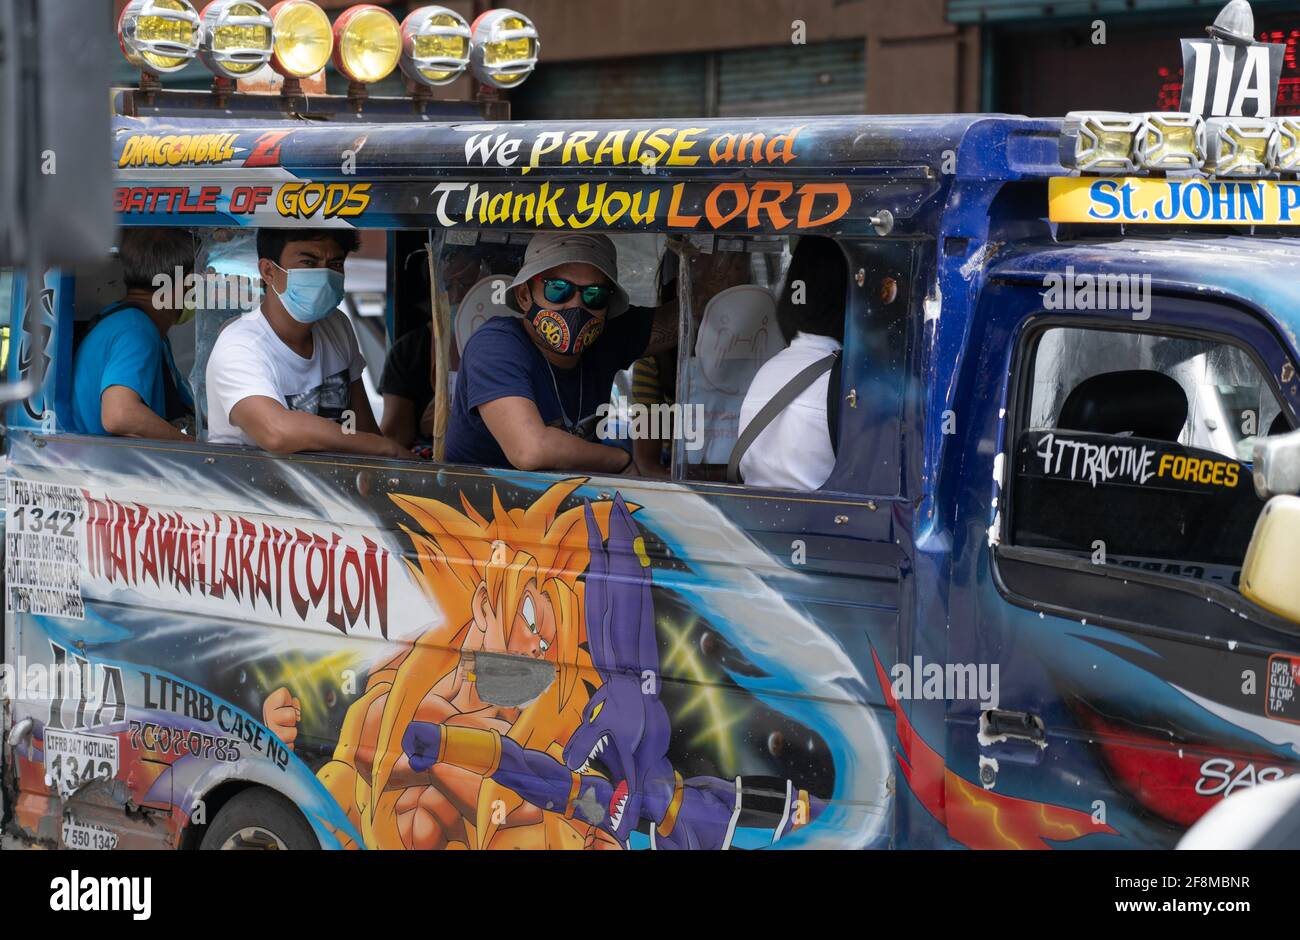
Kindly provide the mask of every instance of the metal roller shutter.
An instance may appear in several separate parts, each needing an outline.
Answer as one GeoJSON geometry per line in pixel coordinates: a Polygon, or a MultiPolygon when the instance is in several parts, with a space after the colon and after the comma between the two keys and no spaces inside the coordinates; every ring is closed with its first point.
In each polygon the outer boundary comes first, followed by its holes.
{"type": "Polygon", "coordinates": [[[717,114],[723,116],[763,116],[864,113],[865,109],[865,40],[851,40],[798,46],[789,45],[720,52],[718,56],[717,114]]]}
{"type": "Polygon", "coordinates": [[[853,40],[799,46],[785,45],[738,50],[591,62],[543,63],[525,85],[511,95],[513,115],[520,119],[550,119],[653,118],[863,113],[865,102],[865,41],[853,40]]]}
{"type": "Polygon", "coordinates": [[[512,115],[519,119],[562,120],[573,119],[686,117],[704,115],[706,103],[706,54],[692,54],[581,62],[540,63],[536,71],[520,89],[511,93],[512,115]]]}

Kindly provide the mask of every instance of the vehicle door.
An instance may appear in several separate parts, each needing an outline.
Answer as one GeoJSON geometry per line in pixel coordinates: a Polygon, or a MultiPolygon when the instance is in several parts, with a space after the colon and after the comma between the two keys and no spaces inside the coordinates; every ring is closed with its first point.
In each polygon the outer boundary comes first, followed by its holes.
{"type": "Polygon", "coordinates": [[[954,583],[974,601],[952,620],[952,660],[998,668],[996,704],[965,701],[949,706],[950,753],[958,775],[981,784],[962,805],[949,798],[949,830],[965,844],[1035,846],[1172,845],[1182,830],[1235,788],[1296,771],[1292,665],[1300,648],[1295,627],[1248,602],[1237,590],[1242,560],[1262,504],[1252,487],[1250,461],[1255,439],[1292,428],[1297,404],[1293,364],[1276,334],[1258,315],[1229,302],[1156,294],[1146,317],[1119,310],[1044,311],[1042,287],[1006,283],[985,290],[979,368],[987,375],[971,385],[973,394],[1004,403],[965,445],[970,472],[960,509],[968,563],[954,570],[954,583]]]}

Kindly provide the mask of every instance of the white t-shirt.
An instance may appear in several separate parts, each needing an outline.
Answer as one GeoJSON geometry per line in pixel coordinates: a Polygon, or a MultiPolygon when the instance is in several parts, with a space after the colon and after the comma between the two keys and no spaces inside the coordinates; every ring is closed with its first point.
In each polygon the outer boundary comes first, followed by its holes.
{"type": "MultiPolygon", "coordinates": [[[[830,376],[829,372],[820,376],[773,419],[751,444],[740,461],[739,468],[745,484],[809,491],[819,489],[826,481],[834,467],[835,457],[830,437],[826,404],[830,376]]],[[[787,348],[779,352],[758,370],[741,405],[738,424],[740,433],[775,394],[805,368],[841,349],[841,343],[830,337],[799,332],[787,348]]]]}
{"type": "Polygon", "coordinates": [[[244,398],[261,395],[277,401],[290,410],[307,412],[339,422],[350,403],[350,384],[361,376],[365,365],[347,315],[337,310],[312,326],[313,350],[311,358],[302,358],[281,341],[258,307],[228,324],[218,336],[205,369],[209,442],[255,446],[255,442],[230,421],[230,411],[244,398]]]}

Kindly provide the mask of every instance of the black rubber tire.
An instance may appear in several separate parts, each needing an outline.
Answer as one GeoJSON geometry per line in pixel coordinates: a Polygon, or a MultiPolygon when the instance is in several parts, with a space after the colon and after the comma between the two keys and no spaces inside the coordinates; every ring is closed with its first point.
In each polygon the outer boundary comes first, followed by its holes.
{"type": "Polygon", "coordinates": [[[200,843],[199,850],[220,850],[230,837],[247,827],[257,827],[274,834],[290,850],[311,850],[320,848],[319,840],[306,820],[293,804],[281,795],[265,788],[258,787],[240,792],[222,807],[213,821],[207,826],[200,843]]]}

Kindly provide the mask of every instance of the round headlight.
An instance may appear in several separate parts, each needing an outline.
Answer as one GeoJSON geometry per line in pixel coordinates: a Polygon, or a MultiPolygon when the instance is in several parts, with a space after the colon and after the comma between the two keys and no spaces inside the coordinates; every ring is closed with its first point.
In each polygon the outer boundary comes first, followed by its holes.
{"type": "Polygon", "coordinates": [[[400,64],[403,72],[411,79],[420,84],[435,86],[447,84],[456,80],[468,68],[470,51],[470,30],[466,21],[457,13],[442,6],[424,6],[408,14],[401,24],[402,50],[400,64]]]}
{"type": "Polygon", "coordinates": [[[397,66],[402,47],[401,31],[396,18],[384,8],[368,4],[350,8],[337,19],[334,29],[334,64],[351,81],[368,84],[385,79],[397,66]]]}
{"type": "Polygon", "coordinates": [[[511,88],[521,83],[534,70],[540,45],[537,32],[531,21],[521,13],[507,9],[496,9],[481,14],[472,25],[471,67],[476,78],[484,84],[498,88],[511,88]]]}
{"type": "Polygon", "coordinates": [[[202,10],[200,17],[200,42],[199,57],[210,71],[219,76],[236,79],[248,76],[270,60],[272,49],[272,22],[265,8],[253,0],[214,0],[202,10]]]}
{"type": "Polygon", "coordinates": [[[269,15],[272,21],[273,49],[271,64],[276,71],[289,78],[303,78],[316,74],[328,64],[333,47],[333,36],[328,18],[321,8],[309,0],[282,0],[270,8],[269,15]]]}
{"type": "Polygon", "coordinates": [[[183,68],[197,55],[199,41],[198,18],[193,8],[187,0],[132,0],[123,9],[118,22],[119,41],[125,57],[135,67],[154,74],[172,73],[183,68]]]}

